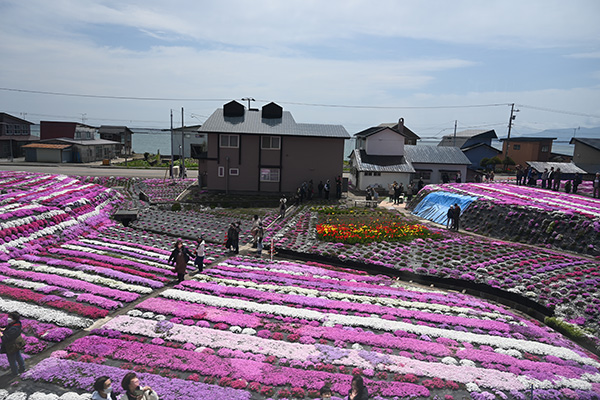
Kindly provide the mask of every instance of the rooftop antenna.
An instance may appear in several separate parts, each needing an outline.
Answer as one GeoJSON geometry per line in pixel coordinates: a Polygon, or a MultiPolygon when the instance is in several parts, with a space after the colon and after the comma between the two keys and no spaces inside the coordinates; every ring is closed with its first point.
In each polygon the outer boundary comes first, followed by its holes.
{"type": "Polygon", "coordinates": [[[250,97],[246,97],[241,99],[243,101],[247,101],[248,103],[248,110],[250,110],[250,102],[253,101],[257,101],[254,98],[250,97]]]}

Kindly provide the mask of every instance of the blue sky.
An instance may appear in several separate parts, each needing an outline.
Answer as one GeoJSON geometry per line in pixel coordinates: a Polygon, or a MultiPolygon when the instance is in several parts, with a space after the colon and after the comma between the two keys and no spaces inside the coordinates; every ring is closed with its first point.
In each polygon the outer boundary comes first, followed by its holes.
{"type": "Polygon", "coordinates": [[[0,110],[37,122],[41,120],[82,120],[91,125],[109,124],[161,128],[169,126],[169,109],[173,109],[179,126],[182,106],[187,124],[199,123],[229,99],[255,98],[254,108],[275,100],[291,113],[299,123],[343,124],[351,134],[383,122],[394,122],[403,116],[407,126],[423,137],[436,137],[451,133],[457,119],[458,130],[494,128],[500,137],[506,134],[511,102],[520,109],[513,128],[515,136],[555,128],[600,127],[600,2],[594,0],[465,1],[333,0],[179,1],[141,0],[119,1],[53,0],[0,0],[0,50],[3,60],[0,72],[0,110]],[[115,99],[41,94],[46,92],[129,98],[115,99]],[[162,100],[138,100],[150,97],[162,100]]]}

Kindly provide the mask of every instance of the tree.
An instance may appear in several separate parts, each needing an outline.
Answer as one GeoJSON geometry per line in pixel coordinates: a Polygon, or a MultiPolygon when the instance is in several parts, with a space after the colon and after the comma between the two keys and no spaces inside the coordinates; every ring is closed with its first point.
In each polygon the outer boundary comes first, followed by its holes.
{"type": "Polygon", "coordinates": [[[502,160],[497,156],[493,156],[489,161],[489,164],[493,165],[495,171],[495,166],[499,164],[502,164],[502,160]]]}
{"type": "Polygon", "coordinates": [[[514,160],[513,160],[508,156],[503,159],[502,163],[504,167],[504,171],[506,171],[507,170],[509,165],[513,166],[516,164],[514,160]]]}
{"type": "Polygon", "coordinates": [[[480,162],[480,166],[487,170],[490,163],[490,159],[486,157],[484,158],[482,158],[480,162]]]}

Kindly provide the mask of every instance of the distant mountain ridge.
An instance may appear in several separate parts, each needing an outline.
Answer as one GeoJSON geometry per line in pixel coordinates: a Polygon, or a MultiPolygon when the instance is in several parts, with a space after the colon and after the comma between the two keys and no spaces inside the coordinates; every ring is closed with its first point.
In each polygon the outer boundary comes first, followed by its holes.
{"type": "MultiPolygon", "coordinates": [[[[600,127],[590,128],[581,127],[573,129],[574,128],[554,129],[550,129],[538,132],[523,134],[511,134],[511,138],[520,137],[549,137],[556,138],[555,143],[561,142],[568,143],[573,137],[578,138],[600,138],[600,127]]],[[[499,137],[499,139],[506,138],[506,135],[499,137]]]]}

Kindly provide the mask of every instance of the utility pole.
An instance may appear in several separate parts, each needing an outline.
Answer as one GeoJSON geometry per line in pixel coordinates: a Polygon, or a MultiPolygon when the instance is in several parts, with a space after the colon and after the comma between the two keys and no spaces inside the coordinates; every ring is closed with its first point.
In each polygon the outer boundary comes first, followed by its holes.
{"type": "Polygon", "coordinates": [[[508,127],[508,133],[506,142],[506,146],[505,159],[508,158],[508,154],[510,145],[510,139],[511,129],[513,121],[514,120],[516,119],[516,115],[514,115],[515,112],[519,112],[521,110],[515,110],[515,105],[513,102],[511,105],[511,110],[508,127]]]}
{"type": "Polygon", "coordinates": [[[181,110],[182,128],[182,164],[181,177],[184,178],[185,176],[185,151],[184,138],[185,134],[184,129],[184,109],[182,106],[181,110]]]}
{"type": "Polygon", "coordinates": [[[457,120],[455,120],[454,129],[454,139],[453,146],[456,147],[456,141],[457,125],[457,120]]]}
{"type": "Polygon", "coordinates": [[[174,151],[173,132],[173,111],[171,108],[170,113],[170,123],[171,143],[171,163],[170,170],[172,180],[174,178],[173,174],[174,170],[174,151]]]}

